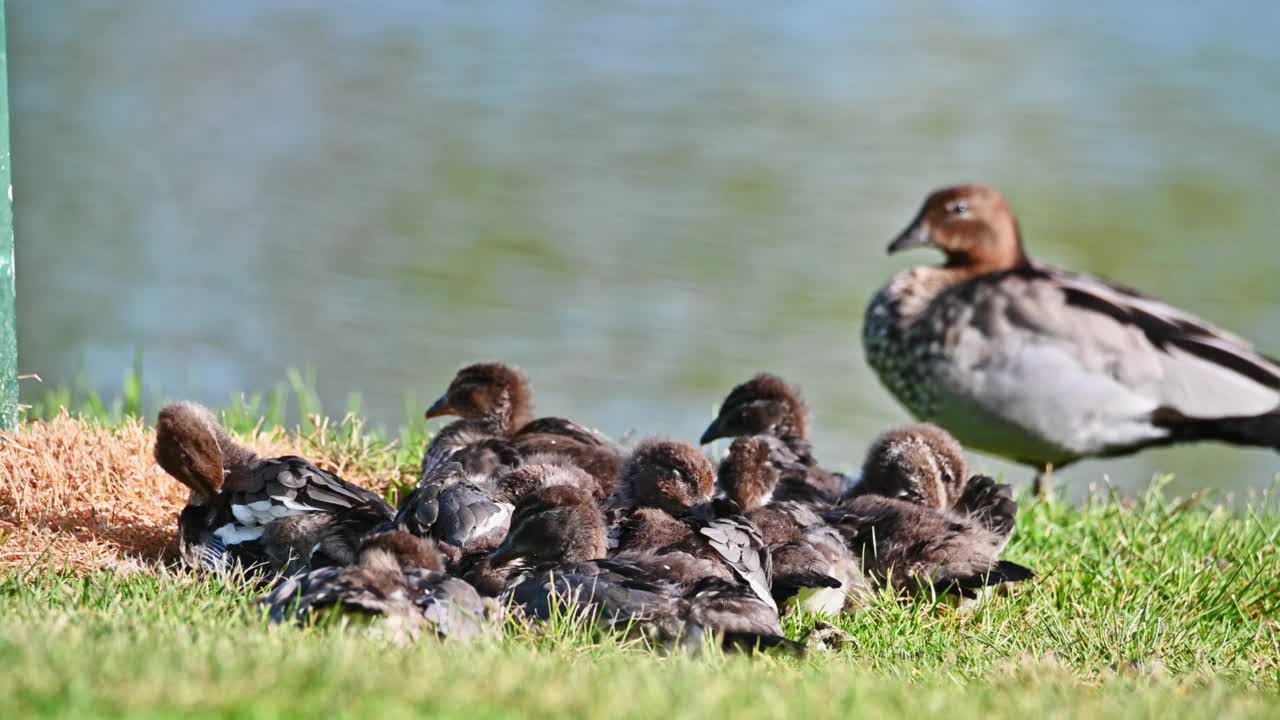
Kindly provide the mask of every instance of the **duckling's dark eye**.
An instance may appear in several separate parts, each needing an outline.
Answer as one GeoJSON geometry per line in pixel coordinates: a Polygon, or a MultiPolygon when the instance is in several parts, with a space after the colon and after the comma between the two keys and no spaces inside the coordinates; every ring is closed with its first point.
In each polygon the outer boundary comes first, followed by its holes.
{"type": "Polygon", "coordinates": [[[961,198],[950,201],[943,207],[949,216],[956,218],[967,218],[971,216],[972,204],[966,199],[961,198]]]}

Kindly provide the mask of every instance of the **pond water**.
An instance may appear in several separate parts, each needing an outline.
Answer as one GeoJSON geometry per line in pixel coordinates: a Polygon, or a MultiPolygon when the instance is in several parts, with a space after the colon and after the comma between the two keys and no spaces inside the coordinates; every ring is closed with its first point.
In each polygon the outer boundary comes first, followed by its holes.
{"type": "MultiPolygon", "coordinates": [[[[887,258],[883,248],[934,186],[976,178],[1003,189],[1019,212],[1030,252],[1042,259],[1122,279],[1279,351],[1280,171],[1280,3],[1114,4],[1105,10],[999,0],[941,9],[930,3],[815,2],[807,4],[515,2],[306,2],[176,3],[158,0],[105,3],[10,0],[8,7],[19,293],[20,366],[54,386],[79,380],[112,396],[139,352],[155,399],[189,397],[221,405],[239,391],[269,390],[292,367],[313,367],[327,408],[337,410],[354,391],[373,420],[391,426],[425,407],[462,362],[503,357],[530,372],[540,411],[573,416],[608,431],[696,438],[729,387],[760,369],[774,370],[803,387],[814,412],[819,456],[835,466],[852,466],[876,431],[907,418],[866,367],[858,340],[864,304],[893,271],[933,259],[926,253],[887,258]]],[[[1274,453],[1201,446],[1078,465],[1063,474],[1077,495],[1105,477],[1127,493],[1146,487],[1156,471],[1175,472],[1177,492],[1208,486],[1238,494],[1273,484],[1280,460],[1274,453]]],[[[978,465],[1023,482],[1028,472],[978,456],[978,465]]]]}

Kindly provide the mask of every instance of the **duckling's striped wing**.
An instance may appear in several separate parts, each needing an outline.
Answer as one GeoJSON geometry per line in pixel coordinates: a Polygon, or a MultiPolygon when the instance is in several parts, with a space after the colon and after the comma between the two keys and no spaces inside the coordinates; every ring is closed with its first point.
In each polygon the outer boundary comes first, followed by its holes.
{"type": "Polygon", "coordinates": [[[413,569],[404,572],[405,584],[415,605],[441,638],[468,640],[478,637],[494,625],[490,622],[499,612],[498,607],[491,601],[483,600],[473,586],[463,580],[438,572],[421,569],[413,569]]]}
{"type": "Polygon", "coordinates": [[[709,577],[698,582],[685,596],[689,608],[688,613],[691,623],[718,633],[726,649],[746,651],[778,649],[799,654],[804,647],[785,637],[776,606],[771,599],[766,602],[749,589],[721,578],[709,577]]]}
{"type": "Polygon", "coordinates": [[[488,479],[465,474],[461,464],[451,461],[435,468],[404,501],[395,516],[396,525],[402,524],[413,534],[442,541],[467,552],[486,552],[495,549],[505,536],[510,525],[514,505],[495,500],[489,488],[477,486],[476,482],[488,479]]]}
{"type": "Polygon", "coordinates": [[[736,505],[728,501],[716,502],[713,516],[704,520],[698,529],[699,533],[741,581],[745,583],[762,601],[776,609],[772,595],[772,558],[758,528],[736,509],[736,505]]]}
{"type": "Polygon", "coordinates": [[[247,525],[264,525],[274,519],[312,512],[337,513],[359,507],[377,508],[384,512],[388,521],[394,514],[389,505],[376,493],[348,482],[334,474],[319,468],[306,459],[294,455],[259,461],[254,470],[252,488],[245,488],[234,494],[231,508],[238,520],[247,525]]]}
{"type": "Polygon", "coordinates": [[[673,594],[671,586],[647,574],[641,566],[629,562],[602,560],[556,566],[530,575],[513,587],[506,596],[511,603],[520,607],[527,616],[542,620],[564,615],[577,615],[602,621],[616,626],[651,625],[670,640],[682,635],[683,622],[677,619],[679,604],[673,594]]]}
{"type": "Polygon", "coordinates": [[[431,530],[432,536],[468,552],[494,550],[506,535],[509,528],[514,507],[509,503],[495,501],[488,493],[468,483],[462,483],[443,489],[438,498],[439,510],[438,517],[431,530]]]}
{"type": "Polygon", "coordinates": [[[283,576],[268,593],[259,598],[258,603],[266,607],[271,621],[278,623],[290,618],[301,621],[315,608],[334,605],[349,589],[350,583],[341,581],[344,569],[329,567],[294,576],[283,576]]]}

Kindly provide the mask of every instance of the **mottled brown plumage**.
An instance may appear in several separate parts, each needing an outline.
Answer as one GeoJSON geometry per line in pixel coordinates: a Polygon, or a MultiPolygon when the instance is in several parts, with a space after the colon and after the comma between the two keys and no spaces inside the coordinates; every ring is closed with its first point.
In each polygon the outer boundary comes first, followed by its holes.
{"type": "Polygon", "coordinates": [[[770,461],[771,453],[769,443],[762,435],[736,438],[718,469],[717,482],[727,497],[735,501],[744,512],[750,513],[763,507],[770,502],[779,483],[779,472],[770,461]]]}
{"type": "Polygon", "coordinates": [[[798,390],[776,375],[761,373],[733,388],[721,405],[718,415],[701,437],[700,442],[705,444],[719,438],[766,434],[785,439],[808,441],[807,408],[798,390]]]}
{"type": "Polygon", "coordinates": [[[710,461],[698,449],[686,444],[667,440],[648,440],[638,444],[625,462],[620,473],[620,481],[612,505],[628,507],[651,507],[664,510],[675,515],[685,514],[696,505],[710,500],[715,486],[715,471],[710,461]]]}
{"type": "Polygon", "coordinates": [[[590,493],[577,487],[562,484],[544,487],[521,499],[513,514],[511,529],[503,543],[492,555],[491,563],[499,566],[518,562],[523,566],[528,567],[557,562],[576,562],[603,558],[607,553],[607,532],[604,516],[590,493]]]}
{"type": "Polygon", "coordinates": [[[985,586],[1028,579],[1033,573],[1020,565],[998,559],[1004,540],[968,518],[903,500],[875,495],[862,495],[845,500],[838,509],[824,513],[824,519],[840,533],[849,547],[861,558],[864,570],[879,582],[907,593],[943,591],[970,597],[985,586]]]}
{"type": "Polygon", "coordinates": [[[867,453],[860,480],[855,489],[855,494],[874,494],[903,499],[940,510],[950,510],[963,491],[968,478],[967,464],[961,446],[951,435],[937,425],[918,423],[895,428],[881,434],[872,444],[867,453]]]}
{"type": "Polygon", "coordinates": [[[1017,505],[1010,486],[981,475],[969,476],[962,449],[957,441],[946,431],[932,424],[912,424],[889,430],[876,439],[868,451],[861,480],[853,490],[854,495],[872,494],[901,499],[945,512],[955,512],[974,520],[1001,539],[1001,548],[1011,536],[1016,523],[1017,505]]]}

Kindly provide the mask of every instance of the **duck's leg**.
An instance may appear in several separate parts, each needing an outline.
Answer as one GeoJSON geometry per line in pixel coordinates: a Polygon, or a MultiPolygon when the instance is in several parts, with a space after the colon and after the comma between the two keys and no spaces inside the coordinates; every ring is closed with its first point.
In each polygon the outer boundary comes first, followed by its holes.
{"type": "Polygon", "coordinates": [[[1053,472],[1054,468],[1053,463],[1048,463],[1044,467],[1033,479],[1032,488],[1033,494],[1038,498],[1042,500],[1047,500],[1051,499],[1055,491],[1055,485],[1053,472]]]}

